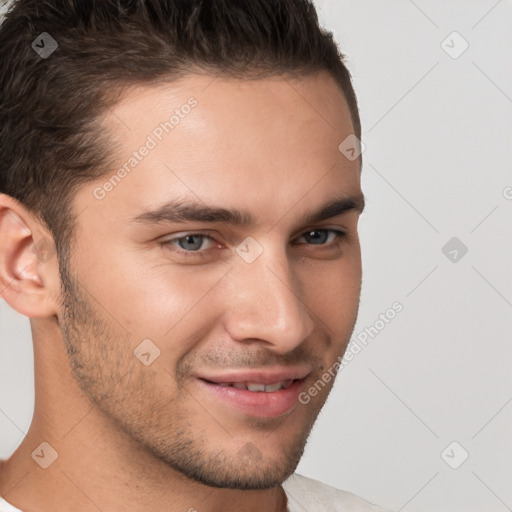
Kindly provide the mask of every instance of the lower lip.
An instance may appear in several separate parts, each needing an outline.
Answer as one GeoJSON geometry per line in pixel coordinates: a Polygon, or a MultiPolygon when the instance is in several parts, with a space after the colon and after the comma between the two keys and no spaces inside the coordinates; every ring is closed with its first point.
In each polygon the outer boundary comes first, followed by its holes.
{"type": "Polygon", "coordinates": [[[211,383],[202,379],[198,379],[199,383],[211,393],[224,402],[240,410],[249,415],[259,417],[277,417],[289,411],[297,405],[300,392],[303,380],[295,380],[288,388],[273,392],[254,392],[246,390],[242,390],[229,386],[222,386],[211,383]]]}

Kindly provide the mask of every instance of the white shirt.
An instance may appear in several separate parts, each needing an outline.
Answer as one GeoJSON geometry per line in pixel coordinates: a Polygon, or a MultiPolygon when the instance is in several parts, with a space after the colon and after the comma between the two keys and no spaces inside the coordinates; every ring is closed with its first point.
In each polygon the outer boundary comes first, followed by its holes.
{"type": "MultiPolygon", "coordinates": [[[[316,480],[293,473],[282,485],[288,500],[288,512],[389,512],[384,509],[370,503],[352,493],[334,488],[316,480]]],[[[23,512],[6,501],[0,497],[0,512],[23,512]]]]}
{"type": "MultiPolygon", "coordinates": [[[[380,507],[370,503],[362,498],[350,492],[341,490],[310,478],[294,473],[282,484],[288,499],[288,512],[391,512],[380,507]]],[[[3,512],[0,507],[0,512],[3,512]]]]}

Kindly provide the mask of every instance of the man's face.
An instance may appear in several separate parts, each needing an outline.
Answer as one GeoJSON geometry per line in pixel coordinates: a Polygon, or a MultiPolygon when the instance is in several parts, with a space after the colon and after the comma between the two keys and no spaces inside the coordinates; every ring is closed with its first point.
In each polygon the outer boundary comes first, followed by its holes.
{"type": "Polygon", "coordinates": [[[304,218],[343,196],[360,197],[359,164],[340,153],[338,145],[353,132],[348,108],[339,89],[326,73],[299,79],[271,78],[252,81],[222,80],[207,76],[189,76],[169,85],[132,89],[103,121],[121,143],[118,166],[108,175],[79,189],[73,207],[78,216],[68,275],[64,275],[64,304],[58,316],[74,376],[87,397],[107,416],[109,425],[188,477],[212,486],[254,489],[272,487],[280,483],[296,469],[312,426],[334,382],[318,384],[345,349],[353,330],[357,314],[361,281],[361,262],[357,226],[359,211],[353,208],[312,221],[304,218]],[[228,217],[187,219],[145,214],[177,201],[189,207],[185,214],[197,207],[240,211],[251,216],[253,223],[233,223],[228,217]],[[242,383],[268,384],[280,382],[288,388],[277,391],[250,391],[242,383]],[[320,391],[304,405],[296,397],[316,383],[320,391]],[[165,132],[162,126],[175,113],[165,132]],[[115,173],[128,162],[124,172],[115,173]]]}

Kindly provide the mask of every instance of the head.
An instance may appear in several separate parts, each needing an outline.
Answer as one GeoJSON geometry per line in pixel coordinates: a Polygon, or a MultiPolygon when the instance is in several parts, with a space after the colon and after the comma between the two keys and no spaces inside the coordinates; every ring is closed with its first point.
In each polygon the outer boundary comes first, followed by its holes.
{"type": "Polygon", "coordinates": [[[83,396],[102,412],[113,429],[188,478],[216,487],[264,489],[282,482],[297,467],[308,436],[335,380],[322,378],[345,351],[357,317],[361,280],[361,263],[357,224],[363,202],[360,187],[361,159],[349,159],[337,147],[348,137],[362,137],[357,105],[349,74],[331,35],[319,28],[314,6],[307,0],[150,0],[85,2],[76,0],[20,0],[13,3],[0,30],[0,237],[0,290],[10,305],[31,319],[36,360],[48,344],[61,352],[83,396]],[[283,411],[249,412],[220,399],[207,381],[240,372],[275,371],[294,371],[295,385],[301,392],[323,379],[325,385],[305,405],[297,402],[283,411]]]}

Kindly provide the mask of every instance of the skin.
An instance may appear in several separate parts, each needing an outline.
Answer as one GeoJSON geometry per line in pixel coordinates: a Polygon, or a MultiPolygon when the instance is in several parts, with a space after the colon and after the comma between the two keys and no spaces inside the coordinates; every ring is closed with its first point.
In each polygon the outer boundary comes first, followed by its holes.
{"type": "Polygon", "coordinates": [[[352,210],[315,224],[303,224],[301,217],[339,195],[361,195],[359,162],[345,158],[337,147],[353,130],[346,101],[332,78],[324,72],[301,78],[279,76],[251,81],[192,74],[170,84],[131,88],[102,121],[119,141],[119,167],[142,145],[154,128],[193,95],[199,104],[101,201],[92,194],[110,175],[79,188],[72,207],[78,216],[67,276],[60,278],[58,257],[38,259],[32,250],[41,237],[53,242],[51,235],[19,202],[0,194],[0,291],[10,306],[30,319],[34,345],[35,409],[29,432],[15,453],[0,466],[0,494],[13,505],[32,512],[67,512],[72,502],[74,512],[105,511],[284,511],[286,498],[280,484],[295,470],[312,427],[332,387],[333,379],[306,405],[299,404],[277,418],[255,418],[218,401],[200,387],[194,375],[202,371],[306,365],[311,371],[302,387],[307,390],[344,352],[356,322],[361,286],[361,258],[357,227],[360,211],[352,210]],[[257,221],[252,227],[202,222],[136,224],[129,219],[170,199],[198,199],[210,205],[247,210],[257,221]],[[179,255],[191,245],[162,244],[173,236],[206,231],[216,242],[204,238],[199,254],[179,255]],[[48,442],[59,456],[46,470],[38,467],[31,455],[41,442],[48,442]],[[237,254],[236,248],[250,235],[264,250],[250,265],[237,254]],[[150,339],[161,353],[150,365],[144,365],[133,353],[144,339],[150,339]],[[348,236],[339,240],[323,231],[320,243],[303,236],[313,230],[344,230],[348,236]]]}

